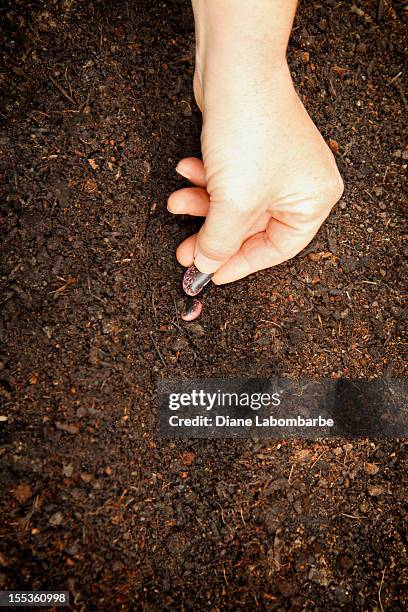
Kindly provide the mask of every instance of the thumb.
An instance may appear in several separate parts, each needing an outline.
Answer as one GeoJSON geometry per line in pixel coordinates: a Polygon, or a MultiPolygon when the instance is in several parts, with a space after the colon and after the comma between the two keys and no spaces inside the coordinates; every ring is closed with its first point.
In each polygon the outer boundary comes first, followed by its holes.
{"type": "Polygon", "coordinates": [[[207,274],[212,274],[224,263],[231,257],[238,252],[251,226],[253,213],[250,209],[246,209],[241,205],[237,206],[234,202],[222,201],[219,203],[211,202],[209,210],[206,219],[197,236],[194,253],[194,262],[198,270],[207,274]]]}

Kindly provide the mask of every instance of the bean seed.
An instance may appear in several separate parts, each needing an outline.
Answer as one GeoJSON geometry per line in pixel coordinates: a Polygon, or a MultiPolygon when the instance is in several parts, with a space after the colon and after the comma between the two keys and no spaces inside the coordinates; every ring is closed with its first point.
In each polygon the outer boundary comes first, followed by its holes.
{"type": "Polygon", "coordinates": [[[203,273],[198,270],[194,264],[188,268],[184,275],[183,282],[183,288],[186,294],[190,296],[198,295],[203,288],[212,278],[212,274],[203,273]]]}
{"type": "Polygon", "coordinates": [[[187,321],[192,321],[199,317],[201,313],[202,309],[202,304],[199,300],[191,298],[187,298],[184,306],[180,316],[182,320],[187,321]]]}

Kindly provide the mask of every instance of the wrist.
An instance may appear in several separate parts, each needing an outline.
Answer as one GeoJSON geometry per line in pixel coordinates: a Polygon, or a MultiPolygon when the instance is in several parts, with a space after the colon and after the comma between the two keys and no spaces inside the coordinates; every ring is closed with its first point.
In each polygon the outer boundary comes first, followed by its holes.
{"type": "Polygon", "coordinates": [[[238,89],[242,83],[255,85],[282,75],[287,75],[286,50],[296,6],[296,0],[219,0],[192,0],[196,27],[196,60],[195,89],[199,94],[200,101],[203,105],[209,89],[217,89],[221,95],[223,86],[229,88],[232,81],[238,89]]]}

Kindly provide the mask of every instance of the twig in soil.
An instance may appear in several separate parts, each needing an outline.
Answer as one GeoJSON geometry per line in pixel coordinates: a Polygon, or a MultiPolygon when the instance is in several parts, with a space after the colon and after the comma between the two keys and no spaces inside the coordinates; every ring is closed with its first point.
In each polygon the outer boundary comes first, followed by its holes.
{"type": "Polygon", "coordinates": [[[173,321],[171,322],[173,326],[181,332],[183,332],[183,330],[181,326],[176,323],[176,322],[173,321]]]}
{"type": "Polygon", "coordinates": [[[378,592],[378,598],[380,607],[382,612],[384,612],[384,609],[382,604],[381,595],[381,591],[384,580],[384,579],[386,568],[384,568],[382,575],[381,581],[378,592]]]}
{"type": "Polygon", "coordinates": [[[59,279],[64,281],[65,283],[63,286],[56,290],[51,291],[48,293],[53,294],[59,294],[65,291],[66,288],[72,284],[76,283],[77,281],[78,280],[74,277],[71,277],[67,280],[63,279],[62,277],[58,277],[59,279]]]}
{"type": "Polygon", "coordinates": [[[61,111],[49,111],[50,114],[56,114],[73,113],[79,113],[80,111],[76,109],[65,109],[61,111]]]}
{"type": "Polygon", "coordinates": [[[154,316],[157,323],[157,313],[155,305],[155,300],[154,296],[155,292],[155,290],[153,287],[152,292],[151,300],[154,316]]]}
{"type": "Polygon", "coordinates": [[[184,103],[187,107],[190,113],[192,114],[193,111],[192,110],[191,106],[188,101],[183,99],[182,101],[181,99],[181,104],[183,104],[184,103]]]}
{"type": "Polygon", "coordinates": [[[75,101],[65,90],[50,74],[49,77],[49,78],[54,85],[66,99],[70,101],[72,104],[76,106],[77,104],[75,101]]]}
{"type": "Polygon", "coordinates": [[[105,378],[102,383],[100,389],[102,390],[107,381],[111,378],[112,375],[111,374],[105,378]]]}
{"type": "Polygon", "coordinates": [[[78,112],[81,113],[83,109],[87,106],[90,98],[90,91],[88,91],[87,96],[85,100],[79,107],[78,112]]]}
{"type": "Polygon", "coordinates": [[[176,319],[177,324],[179,324],[178,310],[176,300],[174,296],[173,297],[173,302],[175,307],[175,311],[176,319]]]}
{"type": "Polygon", "coordinates": [[[23,530],[28,530],[33,514],[40,508],[41,504],[41,500],[40,495],[37,495],[34,500],[31,509],[26,516],[23,517],[21,524],[23,530]]]}
{"type": "Polygon", "coordinates": [[[271,324],[282,329],[283,327],[283,326],[271,320],[265,320],[261,319],[260,322],[270,323],[271,324]]]}
{"type": "Polygon", "coordinates": [[[326,454],[327,450],[326,450],[322,452],[313,463],[314,464],[310,465],[310,469],[312,469],[317,462],[326,454]]]}
{"type": "Polygon", "coordinates": [[[392,78],[389,83],[390,85],[395,83],[403,73],[403,71],[400,71],[397,75],[392,78]]]}
{"type": "Polygon", "coordinates": [[[175,309],[176,318],[176,322],[172,321],[172,323],[179,331],[183,331],[183,330],[179,324],[178,310],[176,300],[174,296],[173,297],[173,301],[175,309]]]}
{"type": "Polygon", "coordinates": [[[251,594],[253,597],[255,601],[256,607],[259,608],[259,603],[257,599],[255,594],[251,592],[251,594]]]}
{"type": "Polygon", "coordinates": [[[358,520],[361,519],[365,519],[368,517],[362,516],[357,516],[351,515],[344,513],[340,513],[341,516],[343,516],[354,519],[358,520]]]}
{"type": "Polygon", "coordinates": [[[73,94],[70,82],[69,82],[67,74],[68,73],[68,69],[66,66],[65,73],[65,79],[68,85],[69,91],[69,93],[72,99],[73,99],[73,94]]]}
{"type": "Polygon", "coordinates": [[[288,477],[288,482],[290,485],[291,481],[291,477],[294,469],[294,465],[292,464],[289,476],[288,477]]]}
{"type": "Polygon", "coordinates": [[[155,340],[153,336],[153,332],[150,331],[149,334],[150,336],[155,349],[164,367],[167,367],[167,365],[163,357],[155,340]]]}

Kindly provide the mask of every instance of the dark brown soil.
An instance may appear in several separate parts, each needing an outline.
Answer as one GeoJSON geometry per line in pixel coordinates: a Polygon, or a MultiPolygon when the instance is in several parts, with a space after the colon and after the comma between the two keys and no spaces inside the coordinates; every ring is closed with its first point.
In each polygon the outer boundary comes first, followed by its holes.
{"type": "Polygon", "coordinates": [[[4,589],[70,589],[74,610],[164,609],[391,610],[407,610],[407,452],[403,441],[196,441],[175,442],[157,439],[155,382],[160,378],[250,376],[385,377],[404,376],[404,307],[403,179],[408,157],[403,138],[407,103],[403,73],[406,18],[401,4],[374,0],[302,2],[291,41],[289,63],[306,106],[335,153],[346,185],[345,195],[310,247],[293,261],[227,287],[207,290],[201,320],[185,325],[176,316],[183,272],[173,256],[177,244],[197,227],[196,222],[167,214],[166,197],[182,183],[173,170],[181,156],[199,153],[200,118],[192,98],[194,31],[188,1],[4,0],[0,8],[3,54],[1,69],[1,228],[3,237],[1,282],[0,353],[1,453],[0,586],[4,589]]]}

